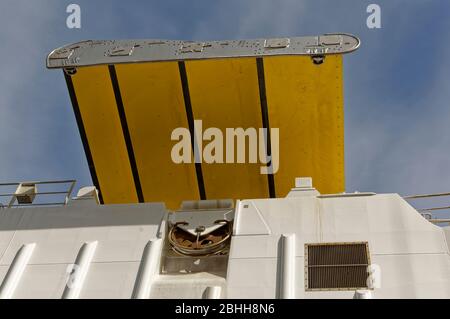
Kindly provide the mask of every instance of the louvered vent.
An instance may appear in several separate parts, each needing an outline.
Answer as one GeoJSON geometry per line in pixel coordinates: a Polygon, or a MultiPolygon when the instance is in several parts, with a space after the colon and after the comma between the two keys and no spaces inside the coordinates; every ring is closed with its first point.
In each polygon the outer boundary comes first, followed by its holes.
{"type": "Polygon", "coordinates": [[[370,262],[369,252],[367,243],[329,243],[325,244],[305,244],[305,280],[306,290],[352,290],[368,288],[367,282],[368,274],[367,269],[370,262]]]}

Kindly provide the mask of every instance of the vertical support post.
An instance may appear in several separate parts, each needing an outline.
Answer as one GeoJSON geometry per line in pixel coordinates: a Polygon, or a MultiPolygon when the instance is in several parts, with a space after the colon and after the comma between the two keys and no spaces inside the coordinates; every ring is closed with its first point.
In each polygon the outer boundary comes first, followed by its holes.
{"type": "Polygon", "coordinates": [[[65,299],[78,299],[85,280],[97,247],[98,243],[97,241],[84,243],[80,249],[76,259],[73,271],[65,288],[62,298],[65,299]]]}
{"type": "Polygon", "coordinates": [[[373,299],[372,292],[368,290],[356,290],[354,295],[353,299],[373,299]]]}
{"type": "Polygon", "coordinates": [[[149,240],[144,250],[142,258],[138,273],[136,279],[135,284],[132,295],[132,299],[145,299],[149,298],[151,286],[157,273],[159,269],[159,262],[161,257],[162,243],[162,239],[160,238],[149,240]]]}
{"type": "Polygon", "coordinates": [[[25,244],[20,248],[11,264],[5,277],[0,287],[0,299],[11,299],[14,292],[20,280],[31,257],[33,253],[36,243],[29,243],[29,244],[25,244]]]}
{"type": "Polygon", "coordinates": [[[221,297],[222,287],[218,286],[208,286],[205,291],[205,298],[203,299],[220,299],[221,297]]]}
{"type": "Polygon", "coordinates": [[[295,253],[296,251],[295,234],[283,234],[281,237],[282,252],[281,253],[281,272],[280,299],[291,299],[295,298],[295,253]]]}

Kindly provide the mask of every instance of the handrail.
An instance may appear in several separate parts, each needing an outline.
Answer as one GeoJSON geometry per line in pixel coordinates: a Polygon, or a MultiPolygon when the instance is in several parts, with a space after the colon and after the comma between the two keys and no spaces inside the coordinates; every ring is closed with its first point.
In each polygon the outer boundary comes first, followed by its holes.
{"type": "MultiPolygon", "coordinates": [[[[422,208],[418,208],[417,211],[426,219],[433,224],[450,223],[450,219],[440,218],[434,218],[432,213],[433,211],[450,210],[450,206],[437,206],[439,207],[422,208]]],[[[406,200],[419,199],[429,198],[442,197],[450,196],[450,193],[446,192],[448,193],[435,193],[427,194],[413,195],[404,196],[402,197],[406,200]]]]}
{"type": "MultiPolygon", "coordinates": [[[[54,192],[38,192],[33,194],[36,195],[53,195],[62,194],[66,194],[69,192],[67,191],[56,191],[54,192]]],[[[10,194],[0,194],[0,197],[7,197],[16,196],[17,194],[12,193],[10,194]]]]}
{"type": "Polygon", "coordinates": [[[62,201],[55,200],[51,201],[35,203],[20,203],[17,198],[21,195],[17,193],[17,190],[14,194],[10,191],[6,193],[0,193],[0,197],[10,197],[8,204],[2,203],[0,201],[0,208],[24,207],[35,206],[60,206],[66,205],[73,191],[76,181],[77,180],[50,180],[48,181],[38,181],[16,182],[0,183],[0,187],[15,186],[19,187],[21,185],[50,185],[65,184],[69,184],[64,190],[60,190],[39,192],[33,192],[29,194],[35,197],[39,196],[58,195],[65,195],[62,201]]]}
{"type": "Polygon", "coordinates": [[[21,184],[61,184],[70,183],[74,183],[77,181],[72,179],[70,180],[59,180],[41,181],[30,181],[18,182],[4,183],[0,183],[0,186],[17,186],[21,184]]]}
{"type": "Polygon", "coordinates": [[[446,223],[450,223],[450,219],[430,219],[429,221],[434,224],[446,223]]]}
{"type": "Polygon", "coordinates": [[[427,194],[415,195],[411,195],[403,196],[404,199],[413,199],[424,198],[435,197],[450,196],[450,193],[435,193],[433,194],[427,194]]]}
{"type": "Polygon", "coordinates": [[[435,207],[422,209],[418,209],[418,211],[423,211],[425,212],[430,211],[445,210],[450,209],[450,206],[443,206],[441,207],[435,207]]]}

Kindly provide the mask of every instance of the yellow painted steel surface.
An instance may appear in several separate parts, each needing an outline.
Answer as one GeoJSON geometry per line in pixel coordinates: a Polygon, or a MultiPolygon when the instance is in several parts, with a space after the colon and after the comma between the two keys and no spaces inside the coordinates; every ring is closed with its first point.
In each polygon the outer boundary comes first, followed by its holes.
{"type": "MultiPolygon", "coordinates": [[[[72,77],[75,92],[104,203],[138,203],[137,189],[133,176],[128,151],[133,150],[143,196],[146,202],[165,202],[169,208],[176,209],[183,200],[200,200],[198,178],[194,164],[174,164],[171,158],[171,151],[176,142],[171,140],[171,132],[178,127],[189,127],[183,85],[178,62],[152,62],[115,65],[119,89],[122,99],[126,122],[131,142],[127,147],[108,66],[80,67],[72,77]]],[[[342,65],[342,55],[328,55],[322,65],[314,65],[309,56],[282,56],[264,57],[263,62],[269,124],[271,128],[279,128],[280,138],[279,170],[274,176],[276,197],[284,197],[294,185],[294,177],[311,176],[315,187],[322,193],[336,193],[345,191],[344,172],[344,147],[342,65]]],[[[185,61],[187,80],[184,89],[188,90],[194,119],[203,121],[203,130],[212,127],[220,129],[225,136],[225,128],[263,128],[257,63],[255,58],[229,58],[207,60],[185,61]]],[[[268,176],[260,174],[261,163],[209,163],[202,162],[201,169],[207,199],[240,198],[260,198],[269,197],[268,176]]],[[[248,161],[248,141],[245,155],[248,161]]],[[[203,147],[210,142],[205,140],[203,147]]]]}
{"type": "Polygon", "coordinates": [[[183,97],[180,76],[177,62],[163,62],[161,63],[153,63],[122,65],[117,65],[116,70],[121,94],[141,184],[145,201],[165,201],[167,207],[178,209],[182,200],[199,200],[199,194],[194,164],[175,164],[171,158],[171,150],[174,143],[171,139],[171,132],[178,127],[188,128],[186,113],[183,97]]]}
{"type": "Polygon", "coordinates": [[[280,166],[278,172],[274,176],[277,197],[284,197],[292,187],[295,177],[308,176],[313,177],[313,185],[322,193],[337,193],[345,191],[344,164],[344,127],[342,65],[342,56],[338,55],[327,56],[324,63],[320,65],[314,65],[309,57],[264,57],[264,62],[266,89],[270,126],[280,128],[280,166]]]}
{"type": "MultiPolygon", "coordinates": [[[[211,127],[220,129],[224,136],[224,146],[226,128],[262,128],[262,121],[256,63],[255,58],[242,58],[238,59],[203,60],[195,61],[186,61],[186,67],[194,119],[202,120],[203,131],[211,127]]],[[[246,157],[247,163],[234,164],[224,163],[202,163],[203,176],[207,198],[219,199],[224,198],[261,198],[268,197],[267,175],[260,175],[261,163],[248,163],[248,139],[247,142],[246,157]]],[[[235,139],[234,147],[235,161],[237,152],[235,139]]],[[[203,146],[207,145],[210,141],[204,141],[203,146]]]]}
{"type": "Polygon", "coordinates": [[[87,68],[79,68],[76,74],[72,76],[72,79],[78,102],[79,107],[86,133],[88,142],[92,155],[97,175],[105,204],[122,203],[137,203],[137,197],[122,129],[109,73],[107,66],[98,66],[87,68]]]}

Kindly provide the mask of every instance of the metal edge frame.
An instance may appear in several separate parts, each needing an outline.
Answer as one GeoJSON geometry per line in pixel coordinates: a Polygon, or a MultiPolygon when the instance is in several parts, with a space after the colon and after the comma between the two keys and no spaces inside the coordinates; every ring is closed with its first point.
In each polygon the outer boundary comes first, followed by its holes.
{"type": "Polygon", "coordinates": [[[366,246],[368,265],[369,267],[371,264],[370,251],[368,242],[364,241],[358,242],[336,242],[314,243],[305,243],[304,246],[305,247],[304,252],[304,284],[305,292],[332,291],[355,291],[359,289],[374,290],[373,288],[369,287],[359,287],[337,288],[309,288],[308,283],[308,246],[327,246],[334,245],[332,246],[343,245],[350,245],[365,244],[366,246]]]}
{"type": "Polygon", "coordinates": [[[360,39],[353,35],[344,33],[330,33],[317,36],[273,38],[248,40],[202,41],[160,40],[156,39],[142,40],[89,40],[67,45],[54,50],[47,56],[46,65],[48,69],[61,68],[72,68],[108,64],[115,64],[145,62],[178,61],[222,58],[257,57],[287,55],[320,56],[351,53],[360,47],[360,39]]]}

